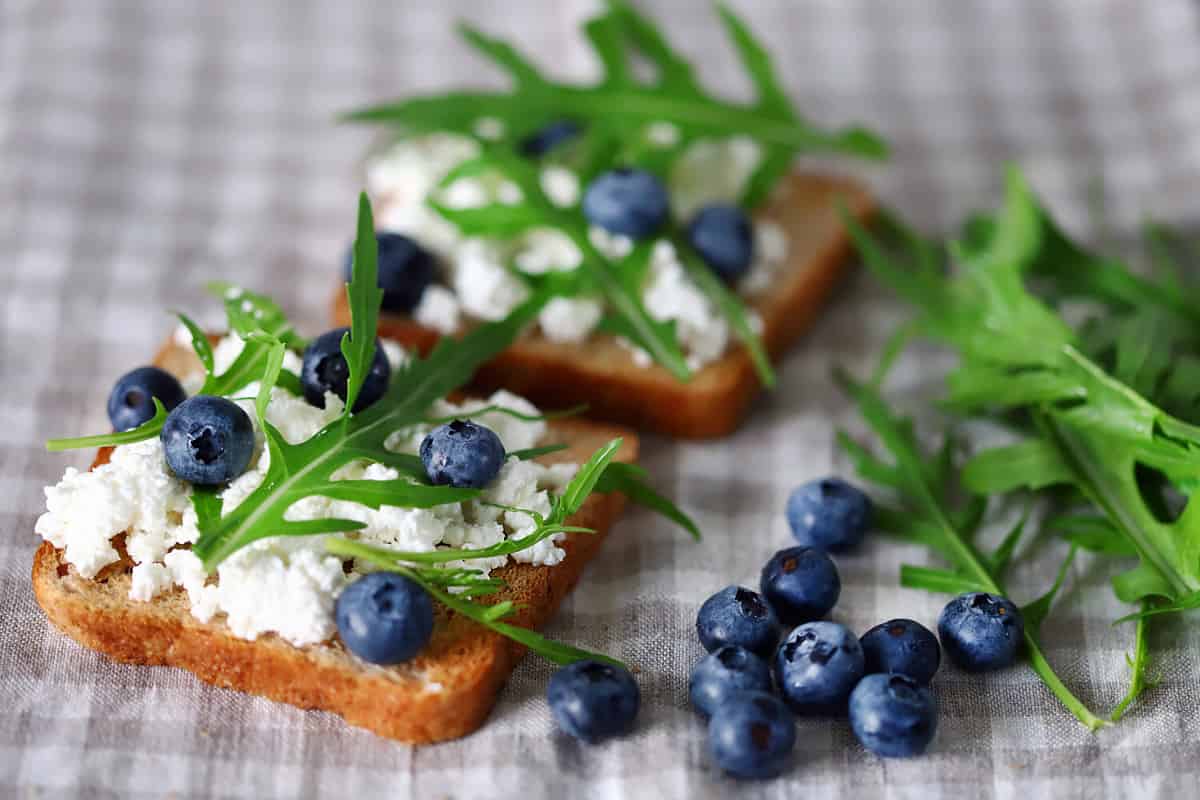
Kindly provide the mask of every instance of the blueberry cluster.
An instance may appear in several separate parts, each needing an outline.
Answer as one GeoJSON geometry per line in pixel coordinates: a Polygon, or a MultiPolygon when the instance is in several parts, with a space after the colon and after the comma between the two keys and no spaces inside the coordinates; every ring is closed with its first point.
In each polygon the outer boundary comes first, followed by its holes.
{"type": "Polygon", "coordinates": [[[865,748],[883,757],[917,756],[926,750],[936,731],[937,707],[930,685],[939,667],[942,647],[956,664],[969,671],[999,669],[1014,662],[1024,632],[1019,610],[1007,599],[984,593],[967,593],[949,602],[937,624],[940,639],[918,622],[900,618],[881,623],[858,637],[844,625],[824,619],[835,606],[842,585],[829,551],[844,552],[860,544],[871,523],[872,505],[864,493],[844,481],[831,478],[805,484],[791,493],[786,514],[794,536],[801,544],[777,552],[762,569],[758,591],[735,585],[720,590],[702,604],[696,622],[698,637],[709,654],[696,663],[689,678],[689,696],[694,709],[708,720],[708,744],[714,761],[728,774],[746,779],[776,776],[786,767],[796,740],[794,716],[848,716],[853,732],[865,748]],[[780,640],[780,624],[789,629],[780,640]]]}

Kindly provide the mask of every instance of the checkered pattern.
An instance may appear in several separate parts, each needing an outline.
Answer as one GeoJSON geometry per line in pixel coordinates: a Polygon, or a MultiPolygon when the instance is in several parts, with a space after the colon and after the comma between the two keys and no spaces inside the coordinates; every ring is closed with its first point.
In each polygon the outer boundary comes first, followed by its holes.
{"type": "MultiPolygon", "coordinates": [[[[853,281],[782,370],[781,385],[739,434],[719,443],[676,443],[647,436],[645,462],[662,487],[698,518],[708,538],[697,546],[649,514],[629,513],[549,632],[636,663],[645,701],[637,734],[607,746],[586,749],[555,735],[541,693],[551,668],[535,658],[520,665],[487,727],[463,741],[417,750],[348,728],[337,719],[206,686],[180,671],[114,665],[52,630],[33,601],[28,576],[42,486],[89,455],[48,456],[41,440],[104,429],[104,395],[114,376],[145,359],[170,325],[165,308],[216,309],[199,288],[204,280],[230,277],[273,293],[309,331],[321,329],[331,281],[351,229],[358,162],[370,134],[331,123],[335,111],[392,95],[496,78],[454,39],[449,22],[461,16],[521,42],[554,69],[583,77],[595,67],[574,30],[590,1],[426,2],[0,0],[0,476],[0,796],[454,797],[794,797],[805,791],[860,797],[1192,796],[1200,763],[1199,627],[1180,620],[1158,624],[1152,638],[1160,684],[1121,726],[1093,735],[1078,727],[1024,667],[981,678],[945,667],[936,684],[942,711],[937,745],[925,759],[886,763],[864,753],[842,722],[802,720],[796,767],[779,782],[737,787],[716,773],[705,751],[703,727],[686,707],[686,673],[701,653],[691,625],[705,595],[731,581],[753,583],[766,556],[789,540],[780,509],[791,485],[847,466],[832,444],[834,426],[857,424],[827,377],[833,362],[864,370],[902,311],[865,277],[853,281]]],[[[741,0],[735,3],[767,41],[799,106],[818,121],[866,121],[895,144],[895,158],[885,167],[846,166],[871,180],[886,200],[929,230],[996,201],[1001,163],[1015,159],[1071,229],[1091,238],[1132,233],[1143,214],[1182,224],[1200,219],[1200,10],[1188,0],[1100,0],[880,3],[863,0],[741,0]],[[1111,233],[1090,225],[1086,198],[1098,179],[1111,233]]],[[[1106,586],[1107,568],[1082,558],[1044,635],[1049,658],[1089,705],[1108,709],[1123,693],[1130,629],[1108,626],[1118,610],[1106,586]]],[[[897,614],[932,624],[944,599],[896,587],[897,564],[927,558],[915,549],[877,541],[840,561],[845,591],[835,617],[858,630],[897,614]]],[[[737,93],[747,88],[710,12],[690,0],[648,2],[710,84],[737,93]]],[[[943,361],[928,351],[904,363],[894,389],[915,407],[943,361]]],[[[1048,583],[1057,552],[1047,545],[1018,574],[1013,594],[1026,601],[1048,583]]]]}

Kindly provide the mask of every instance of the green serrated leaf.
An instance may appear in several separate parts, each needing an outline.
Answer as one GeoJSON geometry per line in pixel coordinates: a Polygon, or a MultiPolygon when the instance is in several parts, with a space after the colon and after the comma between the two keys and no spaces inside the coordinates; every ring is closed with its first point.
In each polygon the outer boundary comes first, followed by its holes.
{"type": "Polygon", "coordinates": [[[180,312],[175,315],[189,332],[193,349],[208,376],[214,372],[214,360],[213,351],[207,335],[195,322],[186,315],[180,312]]]}
{"type": "Polygon", "coordinates": [[[58,452],[73,449],[114,446],[138,442],[158,436],[167,417],[166,409],[157,398],[152,398],[156,411],[155,416],[141,425],[131,430],[73,438],[50,439],[45,443],[48,452],[58,452]]]}
{"type": "Polygon", "coordinates": [[[379,310],[384,291],[378,287],[378,247],[370,203],[365,193],[361,193],[359,201],[357,232],[353,250],[352,278],[346,289],[351,321],[350,329],[342,338],[341,351],[346,360],[349,374],[346,388],[345,417],[349,418],[354,413],[356,401],[373,363],[376,347],[376,334],[379,310]]]}
{"type": "Polygon", "coordinates": [[[658,513],[682,527],[698,541],[702,538],[698,527],[695,522],[672,502],[652,488],[647,482],[647,474],[645,470],[635,465],[612,461],[607,464],[593,490],[603,493],[616,491],[624,494],[628,500],[658,513]]]}

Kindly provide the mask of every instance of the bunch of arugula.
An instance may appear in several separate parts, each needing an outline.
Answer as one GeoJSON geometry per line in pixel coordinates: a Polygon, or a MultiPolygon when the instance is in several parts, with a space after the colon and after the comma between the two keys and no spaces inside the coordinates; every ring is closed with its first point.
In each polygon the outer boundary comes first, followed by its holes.
{"type": "MultiPolygon", "coordinates": [[[[584,129],[578,140],[551,153],[549,158],[575,171],[584,183],[614,165],[634,165],[665,177],[691,144],[702,139],[749,135],[762,149],[762,157],[737,201],[748,210],[757,207],[787,172],[797,152],[836,152],[871,158],[884,158],[887,148],[874,134],[857,127],[827,133],[814,127],[796,112],[774,73],[769,56],[742,21],[722,4],[718,14],[757,91],[754,103],[728,103],[710,95],[696,82],[691,65],[669,46],[654,24],[621,0],[610,0],[606,11],[585,23],[583,31],[604,69],[596,85],[580,86],[551,81],[510,45],[464,25],[460,28],[466,41],[511,76],[513,87],[504,92],[458,91],[371,107],[347,114],[346,121],[390,124],[403,136],[444,131],[477,138],[483,153],[446,176],[442,188],[457,179],[484,174],[503,176],[520,186],[523,200],[513,205],[497,203],[474,209],[451,209],[431,198],[431,205],[466,235],[508,239],[534,228],[557,228],[571,238],[582,255],[582,265],[569,277],[537,278],[512,271],[536,289],[567,297],[585,292],[601,294],[609,309],[600,329],[629,339],[682,382],[691,376],[672,323],[655,320],[640,299],[651,250],[648,242],[637,246],[627,256],[611,261],[589,242],[586,223],[577,205],[565,209],[550,202],[539,187],[539,165],[517,156],[523,141],[549,123],[566,119],[584,129]],[[648,134],[649,125],[667,120],[680,134],[668,146],[652,142],[648,134]],[[476,137],[477,122],[485,117],[503,123],[503,133],[492,140],[476,137]],[[632,69],[639,58],[649,62],[657,74],[652,81],[639,80],[632,69]]],[[[666,232],[691,275],[747,349],[764,384],[772,387],[775,378],[763,344],[748,322],[745,305],[709,270],[675,228],[666,232]]]]}
{"type": "MultiPolygon", "coordinates": [[[[340,345],[349,369],[344,413],[298,445],[288,443],[265,416],[273,388],[298,379],[281,370],[286,349],[304,346],[276,304],[266,298],[223,284],[212,287],[224,297],[230,328],[246,340],[244,349],[229,368],[217,376],[209,340],[191,320],[181,316],[207,377],[200,392],[227,396],[258,380],[254,409],[271,458],[263,483],[228,513],[224,513],[218,487],[192,487],[191,499],[198,516],[199,537],[192,548],[210,573],[230,555],[254,541],[269,537],[348,533],[364,526],[356,520],[327,518],[299,520],[289,518],[288,510],[305,497],[320,496],[357,503],[376,509],[383,505],[420,509],[479,498],[481,490],[430,484],[419,457],[390,450],[384,444],[394,432],[433,422],[425,415],[432,404],[463,385],[480,365],[510,344],[532,318],[543,299],[536,296],[503,321],[481,326],[460,340],[444,339],[425,359],[414,358],[393,372],[385,396],[363,411],[351,413],[374,356],[376,324],[383,292],[377,287],[377,245],[370,205],[365,195],[361,196],[351,280],[347,287],[352,322],[340,345]],[[347,464],[365,461],[393,467],[400,475],[392,480],[337,480],[333,475],[347,464]]],[[[584,658],[612,659],[552,641],[503,621],[515,611],[512,601],[475,602],[503,590],[503,582],[472,568],[446,568],[445,563],[514,554],[558,533],[593,533],[590,529],[567,524],[593,491],[625,493],[629,499],[667,516],[698,538],[694,522],[647,483],[644,470],[614,460],[623,440],[617,437],[595,452],[552,503],[548,516],[523,507],[509,509],[526,513],[537,523],[530,533],[481,549],[442,548],[431,552],[400,552],[332,536],[324,541],[329,552],[347,558],[357,558],[409,576],[448,607],[560,664],[584,658]]],[[[119,445],[151,438],[159,434],[167,412],[157,403],[157,416],[139,427],[125,432],[49,442],[50,449],[119,445]]],[[[562,448],[552,445],[509,454],[529,459],[562,448]]],[[[512,410],[489,407],[472,413],[498,410],[530,419],[512,410]]]]}
{"type": "Polygon", "coordinates": [[[1200,335],[1195,290],[1184,284],[1162,228],[1147,229],[1161,275],[1141,276],[1117,259],[1092,253],[1069,239],[1037,201],[1017,169],[1008,170],[1002,211],[969,220],[959,238],[943,245],[924,239],[891,216],[884,220],[884,235],[876,238],[845,217],[860,253],[872,271],[916,309],[916,315],[886,350],[883,364],[869,385],[843,379],[867,421],[896,460],[886,465],[844,436],[842,441],[864,477],[894,489],[910,514],[883,513],[884,527],[936,549],[953,569],[902,568],[904,585],[951,592],[973,589],[1003,592],[1002,578],[1024,526],[1020,524],[993,554],[982,554],[972,539],[989,497],[1028,491],[1048,506],[1047,528],[1061,534],[1071,546],[1053,589],[1026,609],[1028,654],[1034,669],[1071,712],[1091,729],[1105,722],[1081,704],[1055,675],[1038,646],[1037,633],[1077,547],[1112,557],[1137,557],[1137,566],[1114,577],[1113,588],[1120,601],[1140,604],[1140,610],[1120,620],[1137,619],[1130,689],[1109,717],[1118,720],[1148,685],[1148,617],[1200,607],[1200,505],[1187,502],[1200,485],[1200,428],[1195,424],[1200,396],[1200,335]],[[877,390],[904,339],[922,334],[957,351],[959,363],[947,378],[946,410],[1004,424],[1017,441],[976,454],[961,467],[961,485],[971,494],[964,509],[953,510],[946,487],[956,470],[951,443],[933,463],[923,457],[911,429],[889,410],[877,390]]]}

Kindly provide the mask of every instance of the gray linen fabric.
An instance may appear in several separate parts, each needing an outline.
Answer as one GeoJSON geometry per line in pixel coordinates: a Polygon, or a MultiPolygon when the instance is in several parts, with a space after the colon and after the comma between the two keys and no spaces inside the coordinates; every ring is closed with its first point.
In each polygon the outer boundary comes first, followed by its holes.
{"type": "MultiPolygon", "coordinates": [[[[224,277],[272,292],[309,332],[321,330],[333,278],[351,229],[358,161],[370,134],[331,123],[335,111],[402,93],[497,79],[453,37],[450,21],[461,17],[514,39],[559,71],[583,77],[595,68],[574,29],[591,2],[408,2],[251,0],[247,2],[0,0],[0,521],[0,796],[447,797],[796,797],[800,792],[857,797],[1194,797],[1200,750],[1199,627],[1184,621],[1160,624],[1152,635],[1160,683],[1122,725],[1093,735],[1080,728],[1025,667],[979,678],[946,667],[936,682],[943,715],[936,745],[925,759],[885,762],[865,754],[842,722],[801,721],[796,766],[780,781],[740,786],[718,775],[706,755],[703,727],[686,707],[686,673],[701,652],[691,626],[700,600],[728,582],[753,583],[766,556],[789,541],[781,507],[791,486],[847,465],[832,446],[835,426],[860,427],[827,377],[834,362],[863,371],[903,311],[864,275],[848,282],[816,330],[784,363],[779,390],[758,404],[746,428],[725,441],[682,444],[648,436],[642,451],[657,483],[699,519],[708,538],[698,546],[647,513],[627,514],[550,632],[621,657],[639,667],[645,703],[636,735],[605,747],[582,748],[555,735],[541,694],[551,667],[534,658],[520,665],[486,728],[463,741],[414,750],[347,727],[337,718],[208,687],[182,671],[115,665],[53,631],[33,601],[28,575],[42,486],[91,454],[47,455],[42,440],[104,429],[104,398],[114,376],[146,359],[172,323],[165,308],[195,309],[204,323],[220,321],[200,285],[224,277]]],[[[886,168],[847,164],[914,221],[933,231],[996,199],[1002,163],[1015,159],[1071,229],[1090,238],[1130,235],[1144,214],[1180,224],[1200,219],[1200,53],[1197,4],[1181,0],[914,2],[743,0],[735,3],[769,44],[798,106],[815,120],[872,124],[895,145],[886,168]],[[1111,231],[1088,222],[1087,197],[1099,179],[1111,231]]],[[[1108,625],[1119,609],[1106,587],[1107,570],[1081,558],[1043,638],[1066,682],[1094,707],[1109,708],[1123,693],[1131,630],[1108,625]]],[[[896,614],[933,624],[944,598],[897,588],[897,564],[927,558],[920,550],[877,540],[840,562],[845,590],[835,617],[858,630],[896,614]]],[[[646,2],[711,85],[736,94],[747,89],[707,5],[684,0],[646,2]]],[[[920,350],[903,364],[892,388],[914,408],[945,360],[920,350]]],[[[1055,568],[1055,547],[1019,572],[1012,592],[1026,601],[1044,589],[1055,568]]]]}

